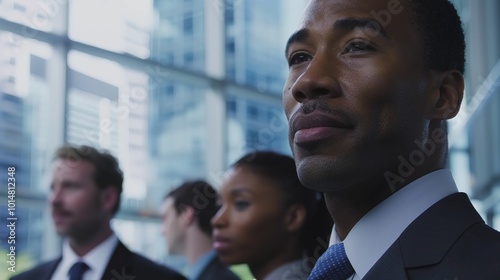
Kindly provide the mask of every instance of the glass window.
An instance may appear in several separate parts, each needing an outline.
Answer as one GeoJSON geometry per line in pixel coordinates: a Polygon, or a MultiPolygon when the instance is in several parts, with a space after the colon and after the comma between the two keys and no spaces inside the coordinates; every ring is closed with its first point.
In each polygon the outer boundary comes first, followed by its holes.
{"type": "MultiPolygon", "coordinates": [[[[0,17],[10,21],[15,22],[34,29],[43,31],[52,32],[60,34],[64,31],[64,13],[67,7],[67,1],[44,1],[22,0],[5,0],[0,2],[0,17]]],[[[26,29],[22,29],[27,33],[24,35],[32,35],[33,32],[26,29]]]]}
{"type": "Polygon", "coordinates": [[[153,17],[152,0],[146,0],[139,1],[133,0],[72,0],[69,9],[69,27],[68,34],[71,39],[87,44],[113,51],[128,54],[142,58],[148,58],[150,54],[149,47],[151,27],[153,17]]]}
{"type": "Polygon", "coordinates": [[[235,116],[236,114],[237,108],[237,104],[235,100],[229,100],[226,102],[227,112],[228,116],[235,116]]]}
{"type": "MultiPolygon", "coordinates": [[[[17,171],[17,189],[30,189],[35,192],[40,192],[47,187],[42,185],[42,177],[47,168],[46,163],[51,161],[46,151],[47,147],[47,142],[51,133],[49,122],[52,93],[49,89],[48,64],[52,57],[53,51],[49,45],[35,40],[23,38],[8,32],[0,32],[0,82],[0,114],[2,119],[0,126],[0,166],[15,166],[17,171]]],[[[7,181],[6,173],[0,171],[0,180],[7,181]]]]}
{"type": "Polygon", "coordinates": [[[285,75],[287,67],[286,62],[283,56],[283,44],[276,39],[283,35],[283,29],[282,18],[279,16],[282,11],[282,7],[279,1],[273,1],[256,0],[252,1],[228,1],[227,6],[226,19],[230,19],[225,22],[226,33],[226,72],[228,79],[234,79],[236,82],[245,84],[256,88],[259,90],[279,94],[285,81],[285,75]],[[255,44],[248,42],[259,42],[255,44]]]}
{"type": "Polygon", "coordinates": [[[158,190],[158,197],[163,197],[168,187],[178,184],[185,179],[194,178],[202,178],[206,176],[206,160],[205,153],[208,133],[207,129],[207,112],[205,103],[206,96],[205,92],[208,87],[204,85],[172,78],[159,78],[154,80],[160,81],[151,92],[151,104],[155,104],[156,109],[150,111],[150,136],[152,176],[151,180],[152,188],[158,190]]]}
{"type": "Polygon", "coordinates": [[[124,179],[124,199],[133,199],[143,202],[147,195],[146,179],[148,174],[147,163],[147,149],[148,99],[149,77],[147,73],[123,66],[116,62],[92,56],[79,52],[71,51],[68,56],[69,71],[68,76],[69,86],[67,102],[66,141],[70,143],[91,145],[107,149],[118,158],[122,169],[126,175],[124,179]]]}
{"type": "Polygon", "coordinates": [[[194,1],[189,3],[184,0],[171,0],[169,1],[154,1],[155,24],[153,28],[151,42],[151,58],[162,63],[183,67],[190,70],[205,71],[205,30],[204,1],[194,1]]]}
{"type": "Polygon", "coordinates": [[[231,94],[228,98],[226,114],[227,136],[227,164],[232,163],[244,154],[256,150],[272,150],[287,154],[291,154],[288,142],[288,124],[283,111],[282,106],[278,99],[275,104],[248,98],[235,94],[231,94]],[[238,110],[244,110],[243,113],[238,110]]]}
{"type": "Polygon", "coordinates": [[[192,35],[193,31],[193,16],[191,12],[189,12],[185,14],[184,18],[184,22],[183,26],[184,34],[188,35],[192,35]]]}

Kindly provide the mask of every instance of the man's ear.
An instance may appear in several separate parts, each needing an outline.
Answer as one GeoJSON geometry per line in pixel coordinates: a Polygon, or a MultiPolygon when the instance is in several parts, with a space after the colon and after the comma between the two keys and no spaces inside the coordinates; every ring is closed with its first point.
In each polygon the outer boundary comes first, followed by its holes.
{"type": "Polygon", "coordinates": [[[442,72],[437,74],[437,84],[436,93],[433,97],[433,113],[432,118],[436,120],[446,120],[455,117],[459,112],[464,92],[464,79],[462,74],[456,70],[442,72]]]}
{"type": "Polygon", "coordinates": [[[101,190],[101,205],[104,209],[110,213],[112,213],[116,204],[118,203],[120,194],[117,188],[112,185],[110,185],[101,190]]]}
{"type": "Polygon", "coordinates": [[[307,212],[304,205],[296,203],[296,204],[291,205],[288,209],[286,213],[285,220],[285,224],[287,231],[291,232],[298,231],[301,229],[305,222],[306,216],[307,216],[307,212]]]}
{"type": "Polygon", "coordinates": [[[186,206],[180,214],[180,218],[182,219],[183,225],[187,227],[193,223],[196,217],[195,212],[196,211],[192,208],[194,207],[186,206]]]}

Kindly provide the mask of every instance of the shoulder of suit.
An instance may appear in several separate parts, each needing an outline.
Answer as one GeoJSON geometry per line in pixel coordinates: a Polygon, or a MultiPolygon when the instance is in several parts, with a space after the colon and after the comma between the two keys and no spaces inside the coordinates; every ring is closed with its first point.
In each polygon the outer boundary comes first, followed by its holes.
{"type": "MultiPolygon", "coordinates": [[[[230,280],[240,280],[240,279],[234,272],[230,270],[228,266],[221,262],[218,258],[214,258],[205,268],[201,274],[200,279],[205,279],[202,275],[205,275],[213,277],[217,277],[221,279],[230,280]]],[[[206,279],[212,279],[210,277],[206,279]]]]}
{"type": "Polygon", "coordinates": [[[147,274],[158,276],[168,277],[167,280],[186,280],[183,276],[176,271],[171,268],[161,264],[155,262],[137,253],[130,251],[130,260],[133,265],[138,269],[149,272],[147,274]]]}
{"type": "Polygon", "coordinates": [[[47,270],[52,268],[53,267],[55,268],[56,264],[60,262],[61,258],[58,258],[39,264],[32,268],[22,272],[10,278],[12,280],[18,280],[39,279],[40,275],[41,275],[47,272],[47,270]]]}

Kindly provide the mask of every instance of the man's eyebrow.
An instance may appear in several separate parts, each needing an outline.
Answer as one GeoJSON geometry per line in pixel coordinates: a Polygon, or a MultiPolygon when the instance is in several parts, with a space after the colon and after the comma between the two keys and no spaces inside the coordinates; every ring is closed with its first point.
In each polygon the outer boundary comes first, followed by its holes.
{"type": "Polygon", "coordinates": [[[390,38],[387,33],[381,25],[381,24],[374,20],[369,18],[361,18],[352,17],[348,18],[338,19],[334,24],[334,28],[342,31],[347,32],[351,31],[357,28],[369,29],[376,33],[380,34],[386,38],[390,38]]]}
{"type": "Polygon", "coordinates": [[[286,44],[285,53],[286,54],[287,54],[291,44],[296,42],[300,42],[305,40],[309,35],[309,31],[306,29],[301,29],[297,31],[290,36],[286,44]]]}
{"type": "MultiPolygon", "coordinates": [[[[337,29],[341,31],[348,32],[353,30],[357,28],[370,29],[375,33],[380,34],[386,38],[390,38],[390,37],[381,24],[374,20],[369,18],[364,18],[350,17],[337,20],[333,25],[334,29],[337,29]]],[[[291,44],[297,42],[301,42],[307,39],[309,35],[309,31],[306,29],[300,29],[291,35],[286,43],[285,54],[287,54],[291,44]]]]}

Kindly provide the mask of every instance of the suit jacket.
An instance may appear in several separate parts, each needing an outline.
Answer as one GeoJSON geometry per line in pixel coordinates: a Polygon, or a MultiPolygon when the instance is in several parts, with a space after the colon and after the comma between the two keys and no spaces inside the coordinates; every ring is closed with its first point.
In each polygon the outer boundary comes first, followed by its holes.
{"type": "MultiPolygon", "coordinates": [[[[185,278],[171,269],[155,263],[154,262],[128,250],[120,241],[113,253],[101,279],[102,280],[185,280],[185,278]]],[[[57,267],[62,258],[60,256],[59,258],[39,265],[32,269],[15,276],[10,279],[12,280],[49,280],[57,267]]]]}
{"type": "Polygon", "coordinates": [[[428,209],[405,229],[401,235],[391,246],[363,278],[367,280],[390,280],[413,279],[465,280],[472,279],[487,280],[492,279],[496,280],[500,279],[500,233],[486,225],[469,200],[466,194],[458,193],[444,198],[428,209]]]}
{"type": "Polygon", "coordinates": [[[214,257],[203,270],[197,280],[240,280],[240,278],[235,274],[224,264],[220,261],[218,257],[214,257]]]}

